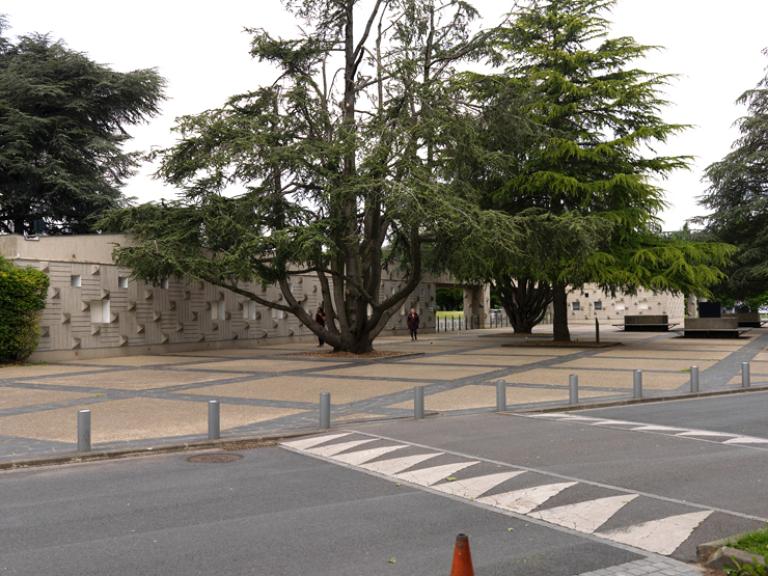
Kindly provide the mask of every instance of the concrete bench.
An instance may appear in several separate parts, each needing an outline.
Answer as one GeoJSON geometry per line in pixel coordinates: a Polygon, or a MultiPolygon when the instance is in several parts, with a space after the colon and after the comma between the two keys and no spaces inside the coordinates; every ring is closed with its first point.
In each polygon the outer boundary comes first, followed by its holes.
{"type": "Polygon", "coordinates": [[[737,319],[739,327],[752,328],[759,328],[763,326],[767,321],[762,320],[759,312],[740,312],[735,314],[735,318],[737,319]]]}
{"type": "Polygon", "coordinates": [[[623,328],[624,331],[631,332],[667,332],[672,327],[676,326],[676,324],[670,324],[667,315],[629,315],[624,317],[624,324],[613,324],[619,328],[623,328]]]}
{"type": "Polygon", "coordinates": [[[685,319],[684,328],[684,337],[721,338],[737,338],[742,334],[750,330],[747,328],[743,328],[739,327],[739,320],[735,317],[724,317],[720,318],[689,318],[685,319]]]}

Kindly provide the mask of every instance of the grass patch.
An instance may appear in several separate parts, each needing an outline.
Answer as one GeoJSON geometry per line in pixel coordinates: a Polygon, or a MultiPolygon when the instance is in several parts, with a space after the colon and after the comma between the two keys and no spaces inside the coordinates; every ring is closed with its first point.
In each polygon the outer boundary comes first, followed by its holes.
{"type": "Polygon", "coordinates": [[[764,528],[764,529],[749,533],[741,537],[732,543],[732,547],[762,556],[768,561],[768,528],[764,528]]]}
{"type": "Polygon", "coordinates": [[[464,318],[464,311],[437,311],[435,316],[439,319],[452,318],[464,318]]]}

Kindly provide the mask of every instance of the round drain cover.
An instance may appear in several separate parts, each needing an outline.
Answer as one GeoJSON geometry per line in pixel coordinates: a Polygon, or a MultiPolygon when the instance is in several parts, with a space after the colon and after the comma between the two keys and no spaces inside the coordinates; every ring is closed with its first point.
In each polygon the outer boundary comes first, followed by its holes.
{"type": "Polygon", "coordinates": [[[242,454],[223,452],[213,453],[199,454],[188,457],[186,461],[193,463],[228,463],[237,461],[243,458],[242,454]]]}

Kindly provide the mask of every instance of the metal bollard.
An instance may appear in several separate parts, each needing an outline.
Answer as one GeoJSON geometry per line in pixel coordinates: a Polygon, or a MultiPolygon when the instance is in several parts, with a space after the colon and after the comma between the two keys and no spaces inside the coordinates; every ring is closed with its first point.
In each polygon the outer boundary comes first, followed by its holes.
{"type": "Polygon", "coordinates": [[[751,385],[750,362],[742,362],[741,366],[742,382],[742,388],[749,388],[751,385]]]}
{"type": "Polygon", "coordinates": [[[423,419],[425,415],[424,404],[424,386],[414,386],[414,419],[423,419]]]}
{"type": "Polygon", "coordinates": [[[691,366],[690,371],[690,392],[695,394],[699,392],[700,387],[699,376],[699,366],[691,366]]]}
{"type": "Polygon", "coordinates": [[[643,395],[643,374],[641,369],[635,369],[633,375],[633,399],[641,399],[643,395]]]}
{"type": "Polygon", "coordinates": [[[569,377],[569,404],[573,405],[578,404],[579,400],[578,395],[578,375],[572,374],[569,377]]]}
{"type": "Polygon", "coordinates": [[[506,396],[507,390],[507,386],[506,382],[502,381],[498,381],[496,384],[496,412],[505,412],[507,409],[506,396]]]}
{"type": "Polygon", "coordinates": [[[77,416],[77,448],[78,452],[87,452],[91,450],[91,410],[83,409],[85,410],[79,410],[77,416]]]}
{"type": "Polygon", "coordinates": [[[319,423],[321,429],[329,429],[331,425],[331,400],[330,393],[324,392],[320,394],[320,412],[319,423]]]}
{"type": "Polygon", "coordinates": [[[220,439],[221,435],[220,428],[220,402],[217,400],[210,400],[208,404],[208,440],[215,440],[220,439]]]}

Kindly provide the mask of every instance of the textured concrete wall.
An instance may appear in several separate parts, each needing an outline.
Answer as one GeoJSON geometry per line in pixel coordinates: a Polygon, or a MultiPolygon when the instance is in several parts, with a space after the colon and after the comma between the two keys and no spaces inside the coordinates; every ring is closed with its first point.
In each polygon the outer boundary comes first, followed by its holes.
{"type": "MultiPolygon", "coordinates": [[[[294,339],[313,336],[294,316],[256,304],[247,298],[206,283],[171,278],[160,287],[130,278],[130,271],[112,264],[111,253],[115,242],[125,244],[128,238],[117,236],[46,237],[38,241],[28,241],[16,236],[0,236],[0,253],[18,265],[38,268],[49,275],[50,283],[47,306],[41,317],[42,337],[35,357],[41,359],[178,350],[198,348],[249,345],[267,339],[294,339]]],[[[425,280],[390,321],[383,334],[406,329],[405,320],[406,310],[411,307],[419,309],[425,331],[434,327],[435,283],[425,280]]],[[[309,275],[293,278],[292,292],[307,311],[313,314],[321,302],[321,291],[316,277],[309,275]]],[[[283,297],[278,287],[248,283],[241,286],[270,301],[281,302],[283,297]]],[[[401,279],[385,273],[382,283],[382,293],[388,295],[401,286],[401,279]]]]}
{"type": "Polygon", "coordinates": [[[667,315],[671,323],[682,323],[685,313],[685,300],[683,296],[666,293],[654,293],[648,290],[640,289],[637,294],[633,295],[619,293],[614,296],[605,292],[595,285],[586,285],[581,289],[572,291],[568,296],[569,322],[573,324],[586,323],[593,323],[596,317],[601,323],[622,324],[624,316],[643,315],[667,315]]]}

